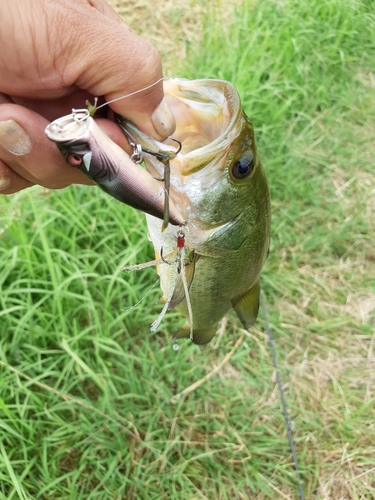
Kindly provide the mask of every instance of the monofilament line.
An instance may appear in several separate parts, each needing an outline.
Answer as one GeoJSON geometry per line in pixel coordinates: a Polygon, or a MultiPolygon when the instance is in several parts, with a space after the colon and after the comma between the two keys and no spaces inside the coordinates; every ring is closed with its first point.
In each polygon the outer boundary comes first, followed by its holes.
{"type": "Polygon", "coordinates": [[[132,310],[138,306],[148,295],[154,288],[156,285],[160,280],[160,278],[158,278],[155,282],[149,289],[141,298],[139,301],[132,306],[124,310],[124,312],[128,312],[132,310]]]}
{"type": "Polygon", "coordinates": [[[166,79],[166,77],[162,77],[155,82],[147,86],[135,91],[120,97],[111,100],[104,103],[96,108],[97,110],[103,107],[119,100],[121,100],[127,98],[144,91],[149,89],[166,79]]]}
{"type": "Polygon", "coordinates": [[[285,424],[286,426],[289,443],[290,448],[293,460],[299,494],[300,500],[305,500],[298,464],[291,427],[286,405],[285,399],[278,367],[273,338],[266,310],[263,294],[261,289],[260,294],[260,300],[262,308],[268,338],[273,362],[273,366],[275,371],[278,389],[281,401],[285,424]]]}

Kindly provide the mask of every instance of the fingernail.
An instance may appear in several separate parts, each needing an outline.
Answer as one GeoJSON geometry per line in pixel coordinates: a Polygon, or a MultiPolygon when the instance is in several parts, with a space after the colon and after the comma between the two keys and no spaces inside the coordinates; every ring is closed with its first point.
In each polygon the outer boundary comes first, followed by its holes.
{"type": "Polygon", "coordinates": [[[5,175],[5,176],[0,177],[0,191],[3,190],[4,190],[10,186],[11,182],[11,178],[9,176],[5,175]]]}
{"type": "Polygon", "coordinates": [[[176,126],[175,120],[171,110],[169,106],[164,98],[151,116],[151,120],[155,129],[160,135],[164,137],[168,137],[174,133],[176,126]]]}
{"type": "Polygon", "coordinates": [[[0,121],[0,145],[6,149],[13,154],[20,156],[25,155],[30,152],[31,148],[31,138],[14,120],[10,119],[5,121],[0,121]]]}

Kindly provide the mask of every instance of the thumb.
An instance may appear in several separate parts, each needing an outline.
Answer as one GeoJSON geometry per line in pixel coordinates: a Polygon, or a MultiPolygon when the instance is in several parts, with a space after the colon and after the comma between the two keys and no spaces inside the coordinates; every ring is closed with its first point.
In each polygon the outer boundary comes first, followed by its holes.
{"type": "Polygon", "coordinates": [[[175,131],[175,123],[173,115],[164,97],[162,78],[162,68],[160,55],[147,41],[136,35],[122,22],[114,11],[102,0],[80,0],[76,2],[70,2],[64,21],[71,33],[70,42],[67,46],[67,54],[59,58],[60,71],[67,86],[74,85],[89,91],[92,95],[103,96],[109,101],[137,92],[138,93],[111,103],[111,108],[117,113],[131,120],[145,133],[159,140],[163,140],[175,131]]]}

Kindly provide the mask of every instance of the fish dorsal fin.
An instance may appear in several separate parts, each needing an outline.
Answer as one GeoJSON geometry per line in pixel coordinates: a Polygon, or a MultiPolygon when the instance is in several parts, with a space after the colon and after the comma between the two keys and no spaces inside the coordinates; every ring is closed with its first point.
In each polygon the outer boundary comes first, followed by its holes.
{"type": "Polygon", "coordinates": [[[260,285],[259,280],[245,293],[241,296],[237,298],[232,300],[232,305],[244,328],[247,329],[255,323],[258,313],[259,307],[260,285]]]}
{"type": "MultiPolygon", "coordinates": [[[[176,285],[169,305],[168,309],[171,310],[178,306],[185,298],[185,292],[181,274],[181,272],[177,279],[176,285]]],[[[187,286],[189,290],[194,277],[195,269],[195,265],[200,255],[195,255],[192,261],[189,265],[184,266],[185,273],[187,286]]]]}

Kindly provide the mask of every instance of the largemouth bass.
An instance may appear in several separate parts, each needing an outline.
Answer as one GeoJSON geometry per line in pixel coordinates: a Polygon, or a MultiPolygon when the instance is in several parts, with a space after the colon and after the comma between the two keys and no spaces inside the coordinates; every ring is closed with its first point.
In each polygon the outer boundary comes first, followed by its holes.
{"type": "MultiPolygon", "coordinates": [[[[170,309],[176,308],[188,318],[184,327],[175,334],[176,338],[191,337],[196,344],[207,344],[215,334],[219,322],[233,307],[245,328],[249,327],[256,321],[259,305],[259,276],[268,253],[270,229],[270,199],[268,183],[255,144],[253,126],[241,108],[240,99],[235,87],[226,81],[214,80],[195,80],[171,79],[164,82],[164,91],[177,123],[177,128],[173,137],[181,141],[182,149],[170,163],[170,200],[185,220],[187,225],[179,229],[170,225],[163,232],[162,221],[150,215],[146,215],[150,239],[154,246],[157,257],[162,291],[170,309]],[[177,256],[182,245],[184,249],[183,263],[177,256]],[[191,308],[190,315],[186,293],[188,286],[191,308]],[[182,284],[182,273],[186,277],[187,287],[182,284]]],[[[124,121],[123,125],[142,146],[151,150],[175,149],[173,141],[160,143],[145,135],[129,122],[124,121]]],[[[163,165],[153,156],[145,154],[145,163],[148,171],[153,177],[163,178],[163,165]]]]}

